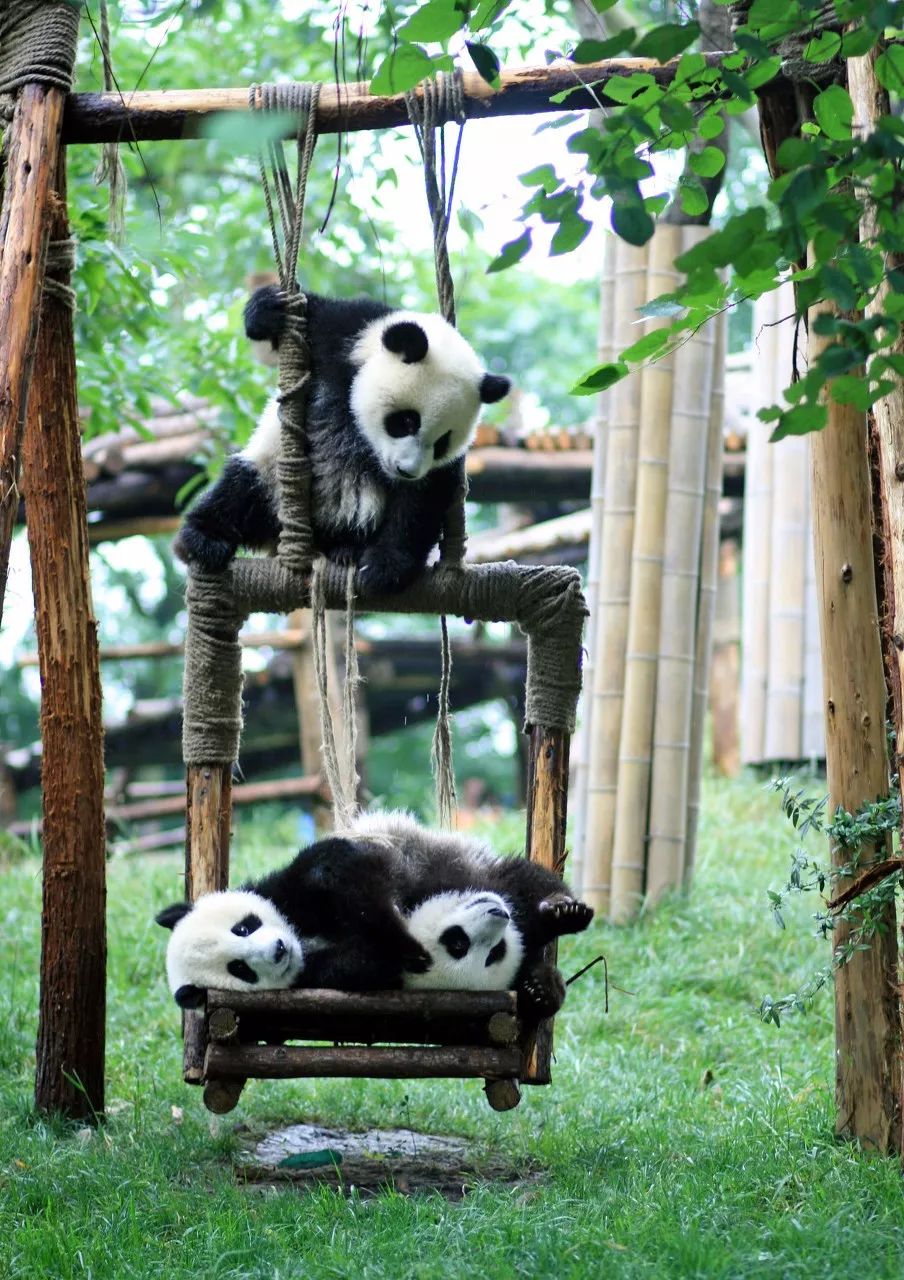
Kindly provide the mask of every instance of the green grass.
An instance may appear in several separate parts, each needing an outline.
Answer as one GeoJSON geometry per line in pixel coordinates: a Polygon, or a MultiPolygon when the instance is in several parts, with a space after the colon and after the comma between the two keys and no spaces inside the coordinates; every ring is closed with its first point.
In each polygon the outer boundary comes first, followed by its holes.
{"type": "MultiPolygon", "coordinates": [[[[456,1277],[507,1280],[511,1277],[900,1277],[904,1271],[904,1206],[897,1162],[867,1156],[833,1139],[831,1001],[778,1029],[760,1023],[755,1008],[764,994],[783,995],[825,959],[824,946],[808,936],[806,903],[783,934],[771,921],[764,890],[781,882],[790,843],[775,800],[750,781],[707,785],[695,891],[625,930],[598,926],[560,949],[566,974],[604,950],[614,989],[605,1015],[601,965],[574,986],[558,1026],[554,1087],[528,1090],[518,1110],[501,1116],[487,1109],[477,1082],[253,1082],[230,1117],[212,1118],[181,1080],[177,1016],[161,972],[166,935],[151,922],[154,910],[179,895],[179,867],[174,859],[111,864],[109,882],[110,931],[107,1122],[97,1131],[38,1118],[31,1109],[39,928],[39,867],[27,860],[0,875],[3,983],[0,987],[0,1272],[4,1277],[185,1278],[456,1277]],[[257,1128],[315,1118],[350,1127],[409,1125],[425,1131],[459,1133],[545,1166],[545,1178],[518,1187],[479,1186],[458,1205],[433,1195],[345,1198],[328,1190],[250,1190],[237,1185],[230,1165],[239,1148],[238,1124],[257,1128]]],[[[256,871],[289,853],[292,825],[242,821],[235,875],[256,871]]]]}

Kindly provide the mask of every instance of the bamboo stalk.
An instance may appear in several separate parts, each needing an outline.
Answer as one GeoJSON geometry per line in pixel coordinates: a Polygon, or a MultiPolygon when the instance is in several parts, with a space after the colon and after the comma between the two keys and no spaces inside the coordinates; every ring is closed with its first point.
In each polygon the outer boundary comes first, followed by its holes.
{"type": "MultiPolygon", "coordinates": [[[[248,113],[248,87],[233,89],[210,89],[149,91],[72,94],[67,102],[63,140],[68,144],[113,141],[135,142],[203,136],[207,120],[223,112],[248,113]]],[[[470,119],[561,111],[579,111],[599,107],[599,90],[610,78],[644,72],[663,85],[672,83],[678,62],[662,65],[653,58],[611,59],[582,65],[560,59],[549,66],[501,70],[499,88],[492,88],[480,75],[468,71],[462,76],[465,113],[470,119]],[[556,102],[558,94],[568,95],[556,102]]],[[[318,134],[398,127],[410,124],[403,95],[381,96],[372,94],[368,82],[323,85],[317,116],[318,134]]],[[[718,66],[727,53],[701,54],[708,66],[718,66]]],[[[286,123],[284,137],[294,138],[298,128],[294,119],[286,123]]]]}
{"type": "MultiPolygon", "coordinates": [[[[28,534],[41,672],[42,803],[44,832],[40,1010],[36,1052],[35,1103],[40,1110],[63,1113],[72,1118],[97,1120],[104,1108],[105,982],[105,839],[103,797],[103,739],[96,625],[91,598],[85,486],[81,471],[73,316],[63,300],[49,292],[44,294],[27,422],[22,443],[30,485],[28,534]]],[[[49,197],[49,237],[58,242],[70,236],[66,207],[65,154],[57,150],[54,197],[49,197]]],[[[7,237],[4,266],[11,246],[7,237]]]]}
{"type": "MultiPolygon", "coordinates": [[[[660,635],[660,606],[672,408],[674,356],[669,356],[642,369],[639,412],[640,422],[636,492],[637,519],[634,524],[629,585],[630,596],[624,680],[624,702],[618,748],[616,805],[612,862],[611,919],[622,922],[633,913],[643,893],[657,667],[660,635]]],[[[671,290],[677,275],[672,264],[682,249],[682,227],[661,222],[651,242],[646,294],[650,299],[671,290]]],[[[647,322],[646,331],[665,325],[667,321],[647,322]]]]}
{"type": "MultiPolygon", "coordinates": [[[[583,893],[587,855],[586,845],[590,748],[593,712],[593,690],[595,678],[594,649],[596,641],[600,554],[604,505],[606,455],[612,390],[606,390],[596,398],[593,437],[593,456],[589,518],[589,552],[586,591],[589,616],[586,634],[586,646],[576,742],[576,759],[572,768],[571,807],[573,818],[573,843],[572,884],[576,893],[583,893]]],[[[600,362],[611,361],[615,355],[613,337],[617,240],[614,236],[607,236],[605,243],[601,283],[598,334],[598,351],[600,362]]]]}
{"type": "MultiPolygon", "coordinates": [[[[608,913],[615,814],[619,740],[624,678],[637,473],[641,379],[633,375],[614,385],[610,402],[600,550],[589,761],[584,899],[598,911],[608,913]]],[[[638,309],[647,299],[647,248],[637,248],[619,240],[616,253],[616,288],[612,338],[614,347],[620,351],[638,337],[638,309]]]]}
{"type": "MultiPolygon", "coordinates": [[[[773,450],[768,441],[769,427],[751,415],[747,439],[743,520],[742,614],[741,735],[741,761],[746,764],[757,764],[763,760],[768,660],[773,450]]],[[[758,360],[758,366],[768,370],[767,362],[758,360]]]]}
{"type": "MultiPolygon", "coordinates": [[[[668,473],[669,479],[665,529],[665,554],[662,577],[659,657],[654,725],[646,888],[647,899],[655,902],[664,892],[681,886],[685,866],[687,829],[687,798],[690,767],[693,676],[696,651],[697,603],[713,370],[715,334],[708,325],[675,353],[674,383],[682,388],[681,400],[673,403],[668,473]]],[[[683,228],[687,245],[708,233],[705,228],[683,228]]]]}
{"type": "Polygon", "coordinates": [[[0,624],[2,620],[12,534],[19,506],[19,480],[22,439],[37,338],[54,175],[57,170],[65,93],[57,88],[28,83],[19,91],[8,135],[6,174],[0,218],[0,624]]]}
{"type": "Polygon", "coordinates": [[[709,700],[712,728],[714,770],[719,776],[735,777],[740,769],[739,738],[739,689],[741,620],[740,616],[738,572],[738,547],[735,539],[724,539],[720,545],[718,586],[716,600],[711,671],[709,685],[709,700]]]}
{"type": "Polygon", "coordinates": [[[703,751],[713,639],[714,617],[719,575],[720,524],[719,503],[722,490],[723,425],[725,392],[726,319],[724,311],[711,322],[716,328],[714,348],[710,415],[706,467],[706,484],[701,542],[691,726],[684,884],[689,888],[695,861],[703,766],[703,751]]]}

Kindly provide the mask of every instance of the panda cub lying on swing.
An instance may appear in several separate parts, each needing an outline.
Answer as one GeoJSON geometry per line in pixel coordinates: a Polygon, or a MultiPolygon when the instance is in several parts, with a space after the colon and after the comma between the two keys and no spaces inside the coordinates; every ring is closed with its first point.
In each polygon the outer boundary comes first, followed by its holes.
{"type": "Polygon", "coordinates": [[[359,818],[348,833],[332,836],[302,850],[291,864],[240,890],[204,895],[193,905],[177,903],[158,913],[157,922],[174,931],[167,950],[167,976],[175,999],[183,1008],[203,1005],[207,987],[240,991],[303,987],[364,991],[396,988],[492,990],[515,988],[522,1014],[530,1019],[550,1016],[561,1006],[566,991],[559,971],[542,958],[545,945],[563,934],[583,931],[593,917],[593,910],[572,897],[558,875],[523,858],[499,858],[475,838],[425,829],[405,813],[385,813],[359,818]]]}
{"type": "MultiPolygon", "coordinates": [[[[307,294],[307,331],[311,371],[305,428],[312,471],[312,518],[315,549],[337,563],[358,565],[357,589],[370,595],[398,591],[412,584],[440,539],[444,517],[463,480],[465,452],[471,442],[482,404],[498,402],[510,391],[509,378],[487,372],[466,340],[440,316],[394,310],[369,299],[337,300],[307,294]]],[[[209,573],[224,570],[239,548],[271,549],[280,533],[277,469],[281,446],[277,399],[270,400],[246,448],[229,458],[218,481],[193,505],[173,546],[179,558],[209,573]]],[[[265,363],[278,363],[278,347],[287,323],[285,295],[272,285],[254,292],[245,310],[245,329],[265,363]]]]}

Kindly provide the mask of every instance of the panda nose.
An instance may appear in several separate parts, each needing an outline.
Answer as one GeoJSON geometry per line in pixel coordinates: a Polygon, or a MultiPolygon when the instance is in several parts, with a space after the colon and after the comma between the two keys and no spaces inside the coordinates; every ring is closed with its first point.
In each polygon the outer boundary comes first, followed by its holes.
{"type": "Polygon", "coordinates": [[[493,917],[507,920],[510,919],[510,913],[502,907],[493,907],[489,909],[488,914],[493,917]]]}
{"type": "Polygon", "coordinates": [[[396,469],[398,475],[403,478],[408,479],[413,479],[415,474],[399,466],[398,465],[396,469]]]}
{"type": "Polygon", "coordinates": [[[274,962],[277,963],[282,960],[287,953],[287,949],[282,940],[277,940],[274,949],[274,962]]]}

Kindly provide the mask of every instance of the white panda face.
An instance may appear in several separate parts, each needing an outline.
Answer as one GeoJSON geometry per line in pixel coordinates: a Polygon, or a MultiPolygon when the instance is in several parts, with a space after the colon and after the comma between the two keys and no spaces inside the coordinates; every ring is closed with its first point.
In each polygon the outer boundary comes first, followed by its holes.
{"type": "Polygon", "coordinates": [[[385,474],[393,480],[419,480],[437,466],[446,465],[464,454],[473,437],[482,403],[496,402],[509,392],[509,379],[486,373],[473,349],[457,331],[439,316],[419,313],[395,312],[367,326],[355,343],[350,358],[358,368],[352,384],[351,406],[357,425],[369,441],[385,474]]]}
{"type": "Polygon", "coordinates": [[[166,909],[157,916],[157,922],[173,929],[166,956],[167,978],[176,1002],[183,1007],[197,1007],[204,1003],[206,988],[240,991],[280,989],[292,986],[304,967],[303,945],[289,923],[269,900],[249,891],[225,891],[200,896],[193,907],[181,903],[166,909]]]}
{"type": "Polygon", "coordinates": [[[404,980],[407,989],[501,990],[511,987],[521,963],[523,952],[522,939],[512,920],[509,904],[497,894],[479,891],[439,893],[416,907],[406,918],[407,928],[429,953],[433,962],[427,972],[422,974],[405,973],[404,980]]]}

